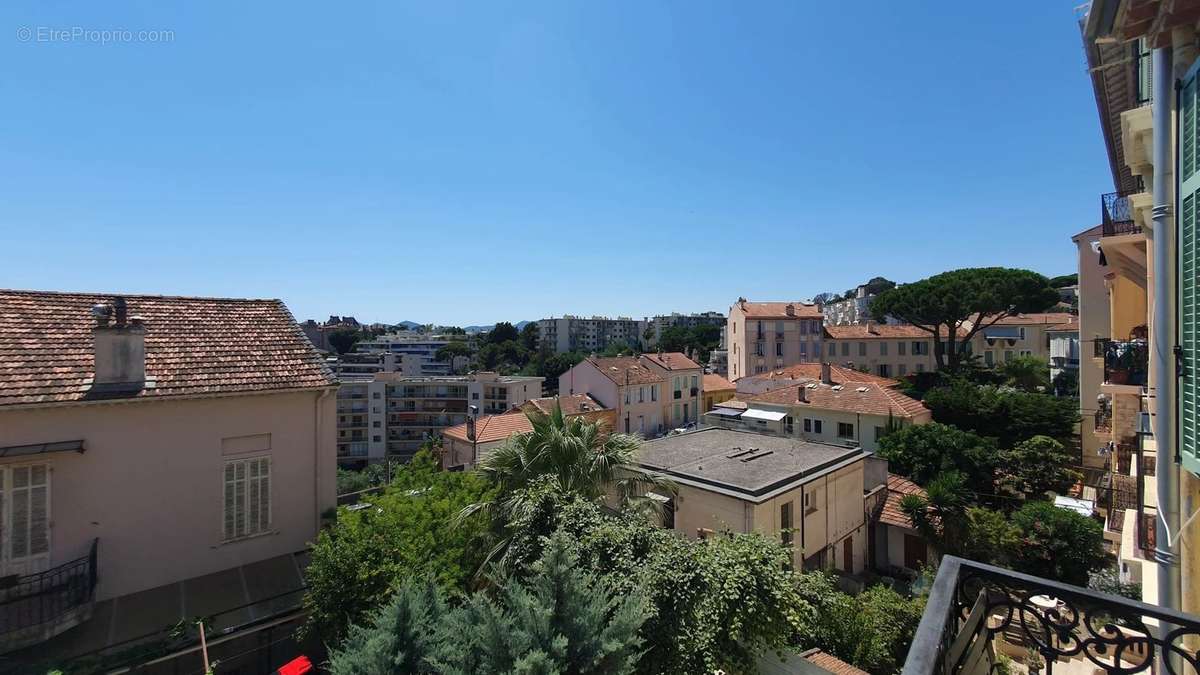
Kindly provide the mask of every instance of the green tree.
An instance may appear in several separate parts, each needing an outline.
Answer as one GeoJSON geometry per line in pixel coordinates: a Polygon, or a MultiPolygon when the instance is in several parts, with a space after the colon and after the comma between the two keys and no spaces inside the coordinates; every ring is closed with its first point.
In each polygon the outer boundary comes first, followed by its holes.
{"type": "Polygon", "coordinates": [[[600,356],[611,357],[633,355],[638,351],[636,346],[628,342],[612,341],[607,344],[605,348],[600,354],[600,356]]]}
{"type": "Polygon", "coordinates": [[[622,504],[641,504],[646,502],[646,490],[654,488],[671,493],[675,486],[661,474],[641,470],[636,462],[641,440],[635,435],[612,433],[606,424],[577,417],[566,417],[558,404],[549,415],[534,411],[526,413],[532,426],[532,432],[512,436],[503,445],[489,453],[477,466],[475,472],[497,489],[494,498],[479,501],[463,508],[461,518],[468,521],[476,512],[491,515],[496,540],[488,556],[489,560],[507,550],[512,533],[508,526],[536,507],[529,499],[530,487],[550,483],[559,493],[575,495],[590,501],[601,501],[614,491],[622,504]]]}
{"type": "Polygon", "coordinates": [[[537,322],[531,321],[521,328],[520,335],[520,341],[525,349],[531,353],[536,351],[539,347],[540,335],[540,328],[537,322]]]}
{"type": "Polygon", "coordinates": [[[512,323],[508,322],[499,322],[486,334],[486,342],[493,344],[498,344],[511,341],[520,341],[520,333],[512,323]]]}
{"type": "Polygon", "coordinates": [[[335,350],[339,355],[348,353],[352,351],[356,343],[362,339],[362,335],[359,331],[351,329],[339,329],[330,333],[328,337],[328,342],[335,350]]]}
{"type": "Polygon", "coordinates": [[[518,533],[511,550],[514,573],[523,576],[535,573],[527,562],[539,558],[550,533],[564,534],[579,554],[578,566],[612,585],[618,594],[643,593],[653,609],[641,632],[646,651],[638,670],[644,673],[752,672],[755,655],[791,647],[799,635],[811,635],[816,617],[811,606],[799,596],[795,582],[797,575],[790,571],[791,553],[777,541],[757,534],[720,533],[702,541],[687,539],[650,521],[643,514],[627,510],[618,512],[543,484],[527,500],[536,506],[522,514],[514,529],[518,533]]]}
{"type": "Polygon", "coordinates": [[[1003,513],[982,507],[970,507],[966,511],[965,533],[962,546],[956,554],[969,559],[1000,566],[1011,567],[1011,555],[1020,543],[1020,533],[1017,527],[1011,524],[1003,513]]]}
{"type": "Polygon", "coordinates": [[[1057,289],[1075,285],[1078,283],[1078,273],[1071,273],[1069,274],[1056,276],[1051,278],[1049,281],[1050,286],[1057,289]]]}
{"type": "Polygon", "coordinates": [[[1076,481],[1080,480],[1081,474],[1071,468],[1073,459],[1060,442],[1047,436],[1038,435],[1001,452],[999,457],[1000,485],[1009,492],[1035,499],[1043,499],[1049,493],[1065,494],[1076,481]]]}
{"type": "Polygon", "coordinates": [[[881,292],[871,303],[868,313],[875,317],[891,315],[930,333],[934,339],[937,368],[958,366],[973,335],[1012,314],[1041,312],[1057,303],[1058,295],[1044,276],[1028,270],[1000,268],[966,268],[947,272],[881,292]]]}
{"type": "Polygon", "coordinates": [[[812,622],[812,634],[801,637],[801,643],[807,646],[816,646],[846,662],[873,673],[896,673],[903,663],[924,609],[924,600],[919,598],[910,599],[883,585],[875,585],[855,597],[838,591],[831,576],[820,572],[801,574],[797,581],[801,594],[816,609],[816,620],[812,622]]]}
{"type": "Polygon", "coordinates": [[[925,486],[926,496],[911,494],[903,496],[900,505],[902,510],[912,521],[916,529],[942,553],[958,554],[963,551],[967,533],[966,515],[969,503],[968,494],[963,474],[953,471],[947,471],[937,475],[925,486]]]}
{"type": "Polygon", "coordinates": [[[470,357],[472,354],[472,350],[467,342],[460,340],[454,340],[438,348],[435,353],[435,360],[451,363],[455,357],[470,357]]]}
{"type": "Polygon", "coordinates": [[[312,560],[306,571],[309,588],[304,603],[309,614],[305,633],[336,644],[351,623],[360,621],[373,609],[388,598],[397,583],[413,574],[431,573],[439,585],[448,589],[464,589],[483,559],[476,543],[487,524],[483,519],[455,527],[453,518],[468,505],[491,497],[488,484],[473,473],[442,472],[429,452],[419,452],[409,464],[397,468],[393,483],[381,494],[369,497],[373,508],[354,511],[340,508],[335,525],[320,532],[312,549],[312,560]]]}
{"type": "Polygon", "coordinates": [[[337,494],[342,495],[360,491],[383,485],[387,482],[388,465],[384,463],[374,463],[360,470],[337,469],[337,494]]]}
{"type": "MultiPolygon", "coordinates": [[[[878,295],[878,294],[896,287],[897,283],[880,276],[872,278],[865,284],[867,295],[878,295]]],[[[855,294],[857,293],[857,289],[855,289],[855,294]]]]}
{"type": "Polygon", "coordinates": [[[977,492],[992,493],[996,461],[996,451],[993,443],[975,434],[945,424],[935,423],[906,426],[879,439],[879,456],[888,460],[890,470],[902,474],[923,485],[933,480],[937,475],[950,471],[960,472],[971,489],[977,492]]]}
{"type": "Polygon", "coordinates": [[[1038,392],[1046,389],[1050,383],[1049,370],[1049,365],[1044,359],[1034,356],[1019,356],[1000,364],[998,369],[1005,378],[1005,384],[1029,392],[1038,392]]]}
{"type": "Polygon", "coordinates": [[[982,436],[996,439],[1001,447],[1010,447],[1033,436],[1042,435],[1057,439],[1066,439],[1072,436],[1079,418],[1078,402],[1046,394],[1019,391],[1009,388],[976,385],[963,381],[956,381],[949,386],[931,389],[924,394],[923,401],[931,410],[935,420],[982,436]]]}
{"type": "Polygon", "coordinates": [[[620,675],[634,672],[642,653],[639,631],[649,615],[647,604],[639,592],[617,594],[610,586],[578,568],[576,555],[564,537],[554,536],[527,580],[504,579],[499,583],[495,600],[477,592],[461,606],[449,609],[433,583],[406,584],[370,627],[355,627],[345,645],[331,654],[330,671],[335,675],[366,675],[510,673],[581,675],[620,675]]]}
{"type": "Polygon", "coordinates": [[[1051,389],[1054,395],[1065,398],[1074,399],[1078,399],[1079,395],[1079,375],[1077,370],[1067,369],[1063,369],[1053,379],[1051,385],[1051,389]]]}
{"type": "Polygon", "coordinates": [[[1089,574],[1103,567],[1107,563],[1103,545],[1103,529],[1100,522],[1071,510],[1058,507],[1048,502],[1039,501],[1026,503],[1012,515],[1012,522],[1020,530],[1020,544],[1016,547],[1012,563],[1015,569],[1033,575],[1081,586],[1087,586],[1089,574]]]}

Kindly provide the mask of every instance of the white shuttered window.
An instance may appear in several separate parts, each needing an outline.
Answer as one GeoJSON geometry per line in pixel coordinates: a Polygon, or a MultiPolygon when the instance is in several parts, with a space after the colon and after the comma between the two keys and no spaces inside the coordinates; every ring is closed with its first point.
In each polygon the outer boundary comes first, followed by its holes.
{"type": "Polygon", "coordinates": [[[271,522],[270,493],[270,457],[256,457],[225,462],[224,471],[224,539],[230,540],[253,535],[269,531],[271,522]]]}

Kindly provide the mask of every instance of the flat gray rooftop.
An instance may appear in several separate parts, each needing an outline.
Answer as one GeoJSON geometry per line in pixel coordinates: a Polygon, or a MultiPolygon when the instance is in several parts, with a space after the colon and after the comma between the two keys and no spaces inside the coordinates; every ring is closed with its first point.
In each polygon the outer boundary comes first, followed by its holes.
{"type": "Polygon", "coordinates": [[[687,482],[700,483],[752,498],[759,497],[790,483],[803,482],[846,462],[867,455],[861,448],[842,446],[713,427],[652,440],[643,444],[639,459],[643,467],[656,470],[687,482]]]}

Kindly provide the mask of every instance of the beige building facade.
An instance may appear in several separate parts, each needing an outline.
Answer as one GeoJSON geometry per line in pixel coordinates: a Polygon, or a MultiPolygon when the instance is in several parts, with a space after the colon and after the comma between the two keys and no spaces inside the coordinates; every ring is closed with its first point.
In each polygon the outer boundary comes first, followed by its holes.
{"type": "Polygon", "coordinates": [[[869,322],[864,324],[852,325],[826,326],[824,332],[827,349],[825,360],[830,363],[887,378],[898,378],[915,373],[937,370],[933,336],[928,332],[910,325],[892,325],[869,322]]]}
{"type": "Polygon", "coordinates": [[[728,349],[728,379],[734,382],[741,378],[800,363],[821,362],[824,351],[822,327],[824,317],[819,306],[798,302],[752,302],[740,297],[729,311],[726,332],[726,342],[728,349]]]}
{"type": "MultiPolygon", "coordinates": [[[[335,505],[335,380],[284,305],[277,301],[0,291],[0,438],[0,576],[10,577],[9,599],[22,588],[22,578],[38,573],[81,574],[79,584],[95,583],[75,619],[84,622],[94,604],[180,585],[160,595],[212,612],[220,597],[239,598],[231,606],[243,604],[244,585],[221,585],[222,572],[303,551],[318,533],[323,514],[335,505]],[[214,578],[202,597],[190,595],[185,580],[214,578]]],[[[48,638],[73,622],[62,613],[41,624],[6,633],[0,647],[10,647],[22,638],[48,638]]]]}
{"type": "Polygon", "coordinates": [[[603,406],[615,410],[616,432],[636,433],[650,439],[675,428],[698,421],[703,398],[703,368],[680,353],[663,354],[604,358],[589,357],[561,375],[559,379],[559,395],[588,394],[603,406]]]}

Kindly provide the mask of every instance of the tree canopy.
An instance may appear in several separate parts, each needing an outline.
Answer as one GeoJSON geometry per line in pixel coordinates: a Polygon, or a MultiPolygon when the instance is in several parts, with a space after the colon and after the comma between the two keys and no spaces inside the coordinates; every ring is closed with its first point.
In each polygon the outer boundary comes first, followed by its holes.
{"type": "Polygon", "coordinates": [[[664,351],[673,352],[693,353],[698,360],[706,361],[710,352],[720,345],[720,327],[712,324],[700,324],[692,327],[680,326],[671,326],[663,330],[656,346],[664,351]]]}
{"type": "Polygon", "coordinates": [[[909,477],[918,484],[925,485],[944,472],[953,471],[961,473],[972,489],[981,492],[992,493],[996,458],[994,443],[973,433],[935,422],[927,424],[906,426],[879,439],[879,456],[889,461],[889,470],[909,477]]]}
{"type": "Polygon", "coordinates": [[[354,511],[340,508],[335,525],[320,532],[312,549],[312,560],[306,572],[309,588],[304,603],[309,615],[305,631],[333,644],[338,641],[351,623],[360,621],[374,608],[387,599],[397,584],[412,574],[429,573],[442,588],[464,590],[483,558],[476,541],[487,524],[483,519],[456,527],[454,517],[467,505],[488,498],[491,488],[476,474],[440,471],[432,455],[422,450],[408,464],[398,468],[391,485],[382,493],[368,498],[373,508],[354,511]]]}
{"type": "Polygon", "coordinates": [[[486,343],[498,344],[510,341],[518,341],[520,338],[520,334],[516,327],[510,322],[498,322],[486,335],[486,343]]]}
{"type": "Polygon", "coordinates": [[[1074,432],[1075,424],[1079,421],[1078,401],[1041,393],[1024,392],[1010,388],[975,384],[959,379],[948,386],[931,389],[924,394],[923,401],[932,411],[935,420],[981,436],[996,439],[1001,447],[1011,447],[1020,442],[1039,435],[1059,439],[1068,439],[1074,432]]]}
{"type": "Polygon", "coordinates": [[[975,334],[1006,317],[1019,313],[1043,312],[1058,302],[1059,296],[1043,275],[1027,270],[992,267],[953,270],[884,291],[873,300],[869,309],[871,316],[892,316],[926,331],[934,337],[935,357],[939,369],[947,366],[956,367],[965,353],[965,346],[975,334]]]}
{"type": "Polygon", "coordinates": [[[357,330],[346,328],[335,330],[329,334],[328,339],[329,343],[339,355],[345,354],[351,352],[358,341],[363,340],[363,334],[357,330]]]}
{"type": "Polygon", "coordinates": [[[1020,543],[1013,552],[1012,564],[1017,571],[1085,587],[1090,573],[1106,565],[1103,543],[1103,527],[1095,520],[1071,510],[1058,507],[1049,502],[1036,501],[1027,503],[1013,514],[1012,523],[1020,530],[1020,543]]]}

